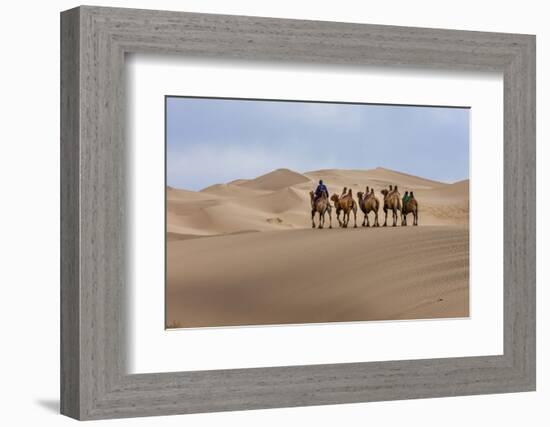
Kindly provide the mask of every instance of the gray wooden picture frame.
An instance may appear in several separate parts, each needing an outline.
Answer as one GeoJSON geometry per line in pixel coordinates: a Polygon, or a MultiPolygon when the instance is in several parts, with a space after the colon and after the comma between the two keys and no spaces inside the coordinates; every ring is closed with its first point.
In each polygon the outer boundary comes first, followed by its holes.
{"type": "Polygon", "coordinates": [[[219,15],[81,6],[61,13],[61,413],[80,420],[314,405],[524,391],[535,390],[535,36],[525,35],[219,15]],[[127,375],[126,367],[126,247],[125,98],[124,69],[125,53],[174,54],[195,57],[250,59],[357,66],[366,65],[421,67],[454,70],[487,70],[503,72],[504,83],[504,318],[503,355],[416,360],[127,375]]]}

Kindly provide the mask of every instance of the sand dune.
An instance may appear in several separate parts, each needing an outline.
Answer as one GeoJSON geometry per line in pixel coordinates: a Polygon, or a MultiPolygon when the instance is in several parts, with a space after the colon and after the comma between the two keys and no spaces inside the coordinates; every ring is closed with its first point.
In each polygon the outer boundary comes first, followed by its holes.
{"type": "MultiPolygon", "coordinates": [[[[299,173],[286,169],[279,169],[254,179],[245,179],[211,186],[197,192],[167,187],[167,319],[169,325],[186,327],[231,325],[452,317],[468,316],[468,258],[469,180],[448,184],[381,168],[371,170],[324,170],[299,173]],[[333,213],[333,230],[311,230],[309,193],[322,178],[332,193],[340,193],[344,186],[352,189],[355,195],[367,185],[374,188],[378,198],[382,201],[381,189],[397,184],[400,192],[413,191],[419,204],[419,227],[339,229],[333,213]]],[[[358,212],[358,224],[362,224],[363,214],[358,212]]],[[[384,219],[384,212],[380,209],[380,224],[384,219]]]]}
{"type": "Polygon", "coordinates": [[[168,265],[167,312],[168,324],[187,327],[263,324],[280,324],[345,321],[463,317],[469,315],[468,300],[468,230],[462,227],[427,226],[351,230],[337,229],[320,231],[310,229],[243,234],[173,242],[168,253],[168,265]]]}
{"type": "Polygon", "coordinates": [[[200,193],[211,194],[217,196],[233,198],[240,197],[247,197],[259,195],[268,193],[270,191],[263,191],[260,189],[249,188],[241,186],[242,185],[227,183],[229,184],[217,184],[213,185],[201,190],[200,193]]]}
{"type": "Polygon", "coordinates": [[[238,183],[237,185],[258,190],[277,190],[299,184],[310,182],[309,178],[303,175],[288,169],[279,169],[253,179],[238,183]]]}
{"type": "Polygon", "coordinates": [[[368,185],[381,188],[390,184],[396,185],[410,189],[432,189],[444,184],[439,182],[379,167],[379,168],[368,170],[351,170],[331,169],[307,172],[304,175],[315,181],[322,179],[335,185],[342,186],[357,186],[364,187],[367,183],[368,185]]]}
{"type": "Polygon", "coordinates": [[[265,212],[278,213],[284,212],[295,209],[299,209],[303,214],[303,206],[308,206],[310,202],[308,194],[293,187],[287,187],[256,197],[244,199],[242,201],[245,206],[252,207],[265,212]]]}
{"type": "MultiPolygon", "coordinates": [[[[183,190],[167,189],[167,227],[173,239],[178,240],[177,233],[183,234],[180,239],[231,233],[251,230],[262,231],[307,228],[311,227],[310,214],[309,190],[314,189],[318,180],[323,179],[331,192],[340,193],[344,186],[351,188],[355,194],[359,191],[365,191],[366,184],[374,188],[380,200],[383,200],[379,190],[397,184],[402,194],[406,191],[414,191],[419,204],[420,225],[467,225],[469,216],[469,180],[464,180],[451,185],[382,168],[370,170],[339,170],[335,169],[306,172],[302,174],[286,169],[279,169],[254,179],[236,180],[226,184],[215,184],[198,192],[183,190]]],[[[360,212],[357,221],[362,222],[363,216],[360,212]]],[[[383,216],[382,210],[378,213],[383,216]]]]}
{"type": "Polygon", "coordinates": [[[204,194],[200,192],[191,191],[182,189],[176,189],[171,187],[167,187],[166,195],[167,199],[168,206],[171,207],[173,202],[192,202],[200,200],[211,200],[216,198],[215,195],[204,194]]]}

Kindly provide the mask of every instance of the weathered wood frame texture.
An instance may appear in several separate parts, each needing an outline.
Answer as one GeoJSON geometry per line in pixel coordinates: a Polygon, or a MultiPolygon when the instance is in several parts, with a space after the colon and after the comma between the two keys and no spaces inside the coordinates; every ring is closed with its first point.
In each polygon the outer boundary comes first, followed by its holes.
{"type": "Polygon", "coordinates": [[[525,35],[216,15],[82,6],[61,13],[61,413],[81,420],[265,408],[526,391],[535,390],[535,36],[525,35]],[[197,57],[252,59],[356,66],[367,65],[411,66],[453,70],[486,70],[503,72],[504,80],[504,355],[493,356],[205,371],[128,375],[125,370],[126,200],[124,113],[125,94],[124,71],[125,53],[163,53],[197,57]]]}

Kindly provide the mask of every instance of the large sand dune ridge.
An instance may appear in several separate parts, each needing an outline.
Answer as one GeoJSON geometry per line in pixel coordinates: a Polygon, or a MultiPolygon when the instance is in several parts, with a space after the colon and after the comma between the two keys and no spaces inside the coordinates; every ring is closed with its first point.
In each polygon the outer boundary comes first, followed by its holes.
{"type": "MultiPolygon", "coordinates": [[[[167,323],[169,327],[190,327],[432,318],[469,316],[469,180],[449,184],[381,168],[370,170],[350,170],[330,169],[300,173],[286,169],[278,169],[253,179],[240,179],[210,186],[200,191],[167,188],[166,207],[167,231],[167,323]],[[309,192],[315,188],[319,179],[323,179],[331,193],[341,193],[343,187],[352,188],[355,199],[358,191],[365,191],[365,186],[373,187],[382,203],[381,189],[397,184],[400,192],[413,191],[419,205],[419,227],[362,228],[363,214],[358,210],[357,222],[360,228],[340,229],[333,212],[332,230],[311,229],[309,192]]],[[[380,207],[380,224],[384,222],[384,213],[380,207]]]]}

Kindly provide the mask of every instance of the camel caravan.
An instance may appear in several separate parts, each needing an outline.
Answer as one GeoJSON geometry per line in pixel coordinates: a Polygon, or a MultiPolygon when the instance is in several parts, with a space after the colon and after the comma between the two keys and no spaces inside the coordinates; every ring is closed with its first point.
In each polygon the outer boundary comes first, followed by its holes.
{"type": "MultiPolygon", "coordinates": [[[[354,228],[357,228],[357,214],[358,208],[364,213],[362,227],[370,227],[369,213],[374,212],[374,220],[372,227],[379,227],[378,213],[380,206],[380,200],[375,194],[374,188],[366,187],[365,192],[357,192],[357,202],[353,197],[352,190],[345,187],[340,195],[336,194],[330,196],[327,188],[321,179],[317,189],[310,192],[312,228],[324,228],[326,215],[328,215],[329,223],[329,228],[332,228],[332,209],[335,209],[337,219],[340,227],[347,228],[352,214],[354,222],[354,228]],[[318,223],[316,226],[315,219],[318,215],[318,223]],[[342,219],[339,218],[342,213],[342,219]]],[[[380,192],[383,197],[382,202],[382,207],[385,215],[383,227],[387,227],[388,211],[392,213],[393,227],[397,226],[398,218],[398,211],[401,215],[401,226],[407,226],[407,215],[412,213],[414,226],[418,226],[418,203],[412,191],[406,191],[402,198],[397,186],[390,185],[388,190],[383,188],[380,192]]]]}

